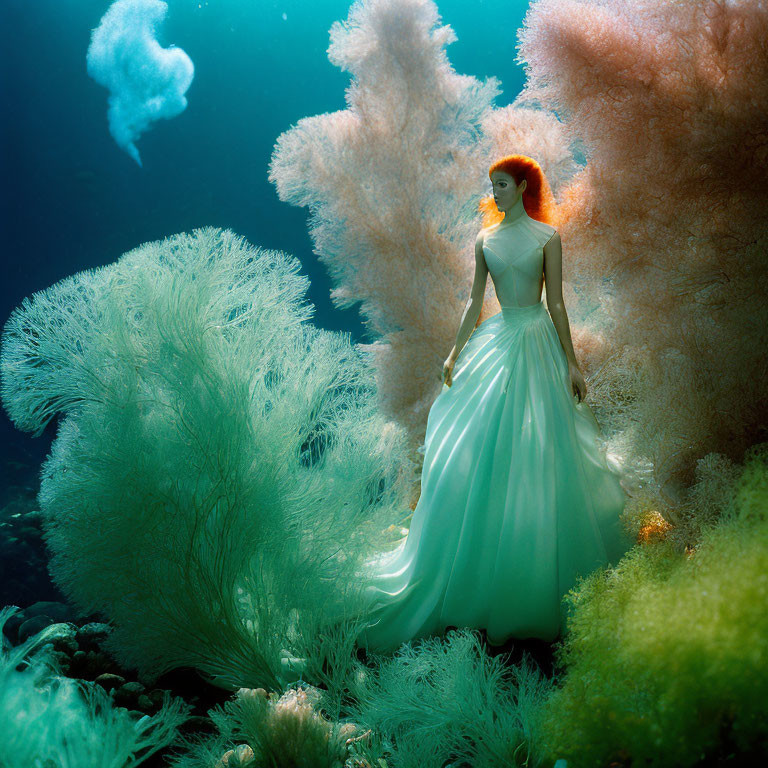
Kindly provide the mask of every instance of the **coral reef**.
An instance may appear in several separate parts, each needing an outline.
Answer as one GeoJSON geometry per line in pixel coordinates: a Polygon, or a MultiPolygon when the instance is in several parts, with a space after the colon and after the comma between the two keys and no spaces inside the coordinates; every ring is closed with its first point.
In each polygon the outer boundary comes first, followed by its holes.
{"type": "Polygon", "coordinates": [[[768,442],[750,449],[731,494],[713,524],[706,526],[696,547],[681,555],[662,531],[634,549],[611,572],[593,574],[567,597],[574,610],[567,637],[558,649],[558,660],[565,672],[563,680],[546,703],[538,719],[543,749],[552,756],[563,756],[580,766],[606,766],[610,760],[622,759],[649,766],[695,766],[702,761],[737,757],[742,764],[758,764],[768,748],[768,737],[763,704],[768,694],[768,576],[768,446],[768,442]]]}
{"type": "MultiPolygon", "coordinates": [[[[80,611],[104,615],[115,626],[107,644],[121,663],[149,680],[180,665],[196,667],[225,688],[266,686],[277,691],[298,672],[285,662],[296,656],[321,669],[324,662],[322,638],[330,629],[342,631],[348,658],[364,608],[361,562],[390,543],[383,532],[402,517],[413,478],[402,434],[376,414],[375,390],[365,354],[352,347],[347,336],[319,330],[306,323],[314,308],[302,303],[308,280],[297,275],[298,262],[282,253],[255,249],[228,231],[206,229],[144,245],[108,267],[78,274],[24,301],[5,324],[1,362],[3,403],[19,428],[38,433],[57,412],[64,415],[43,472],[39,498],[55,582],[80,611]]],[[[332,672],[342,681],[346,663],[337,652],[332,672]]]]}
{"type": "MultiPolygon", "coordinates": [[[[186,720],[187,706],[181,701],[164,695],[155,714],[147,716],[138,715],[114,704],[111,697],[101,685],[72,680],[61,675],[56,659],[54,644],[64,642],[66,637],[61,628],[67,625],[54,624],[15,647],[7,647],[4,641],[0,653],[0,764],[5,766],[46,765],[104,768],[139,765],[174,741],[179,727],[186,720]]],[[[0,632],[16,609],[0,609],[0,632]]]]}
{"type": "Polygon", "coordinates": [[[655,494],[669,517],[685,498],[684,489],[693,482],[697,461],[714,452],[739,463],[747,447],[767,439],[765,355],[768,304],[765,300],[768,193],[764,181],[768,167],[768,124],[768,62],[764,42],[768,29],[768,7],[752,0],[695,2],[539,0],[530,6],[520,33],[519,61],[526,66],[527,83],[516,104],[533,103],[557,114],[569,143],[581,146],[587,164],[560,194],[560,231],[564,246],[564,277],[596,311],[602,325],[582,337],[579,351],[593,374],[592,392],[607,432],[617,434],[614,450],[632,464],[651,463],[655,494]]]}

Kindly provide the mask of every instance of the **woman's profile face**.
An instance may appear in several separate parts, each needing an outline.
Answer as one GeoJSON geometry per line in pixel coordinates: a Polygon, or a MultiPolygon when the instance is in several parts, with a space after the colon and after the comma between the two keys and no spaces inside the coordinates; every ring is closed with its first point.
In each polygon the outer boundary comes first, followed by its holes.
{"type": "Polygon", "coordinates": [[[494,171],[490,176],[493,188],[493,194],[497,207],[501,211],[505,211],[512,207],[525,187],[525,179],[521,184],[519,189],[512,175],[502,171],[494,171]]]}

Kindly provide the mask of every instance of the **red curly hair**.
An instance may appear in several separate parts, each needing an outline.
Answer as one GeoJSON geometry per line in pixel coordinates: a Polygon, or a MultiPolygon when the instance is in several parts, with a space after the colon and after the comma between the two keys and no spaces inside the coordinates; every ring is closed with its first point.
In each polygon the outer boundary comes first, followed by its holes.
{"type": "MultiPolygon", "coordinates": [[[[526,212],[530,217],[548,224],[553,225],[555,219],[556,205],[553,194],[539,164],[533,159],[524,155],[514,154],[503,157],[492,164],[489,170],[489,178],[494,171],[502,171],[513,177],[517,185],[521,184],[524,178],[527,182],[526,188],[523,193],[523,205],[526,212]]],[[[483,215],[482,227],[487,227],[498,223],[504,219],[504,212],[498,211],[492,194],[482,198],[477,208],[483,215]]]]}

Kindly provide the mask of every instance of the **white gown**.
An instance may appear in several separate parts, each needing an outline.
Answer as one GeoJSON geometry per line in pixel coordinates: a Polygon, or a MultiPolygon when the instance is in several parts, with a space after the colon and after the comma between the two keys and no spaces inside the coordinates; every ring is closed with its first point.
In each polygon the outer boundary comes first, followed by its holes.
{"type": "Polygon", "coordinates": [[[540,294],[544,245],[554,233],[553,228],[524,214],[512,223],[486,234],[483,253],[503,311],[479,324],[460,353],[454,368],[452,387],[444,385],[428,415],[419,501],[412,517],[409,533],[396,549],[368,561],[363,575],[375,604],[371,621],[358,638],[358,644],[378,652],[395,651],[403,642],[443,632],[447,626],[485,628],[490,644],[503,644],[509,637],[554,640],[564,628],[566,616],[560,598],[583,576],[606,564],[614,564],[633,544],[618,520],[626,499],[616,467],[609,465],[596,440],[600,428],[586,403],[578,403],[572,391],[566,356],[540,294]]]}

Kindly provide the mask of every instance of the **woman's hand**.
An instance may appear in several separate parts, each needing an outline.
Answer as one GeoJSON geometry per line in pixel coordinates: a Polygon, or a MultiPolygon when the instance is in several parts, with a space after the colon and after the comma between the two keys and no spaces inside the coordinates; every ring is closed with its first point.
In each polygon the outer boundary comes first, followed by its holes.
{"type": "Polygon", "coordinates": [[[585,380],[576,362],[569,361],[568,366],[573,395],[578,395],[579,402],[583,402],[586,396],[587,389],[585,380]]]}
{"type": "Polygon", "coordinates": [[[456,360],[452,355],[448,355],[450,356],[444,361],[442,376],[444,384],[451,388],[452,382],[452,374],[453,370],[456,360]]]}

